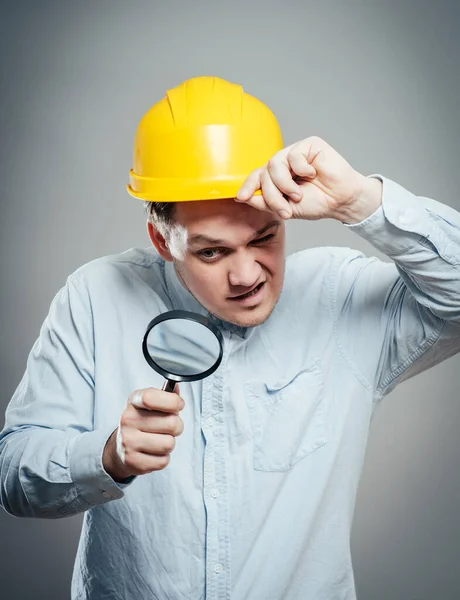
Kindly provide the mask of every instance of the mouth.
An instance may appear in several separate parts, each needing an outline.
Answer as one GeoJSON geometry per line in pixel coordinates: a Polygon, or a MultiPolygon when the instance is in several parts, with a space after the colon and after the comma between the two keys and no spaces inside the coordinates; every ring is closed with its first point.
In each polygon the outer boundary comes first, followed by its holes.
{"type": "Polygon", "coordinates": [[[232,297],[229,297],[229,300],[238,301],[244,300],[251,297],[255,296],[262,288],[264,286],[265,282],[261,282],[251,290],[248,292],[244,294],[232,297]]]}

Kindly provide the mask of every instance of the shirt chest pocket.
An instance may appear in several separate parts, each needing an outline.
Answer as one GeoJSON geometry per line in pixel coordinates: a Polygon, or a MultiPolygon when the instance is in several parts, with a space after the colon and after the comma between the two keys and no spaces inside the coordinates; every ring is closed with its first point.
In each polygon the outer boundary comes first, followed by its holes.
{"type": "Polygon", "coordinates": [[[271,383],[251,380],[245,384],[245,395],[254,443],[254,469],[262,471],[285,471],[327,442],[324,422],[323,389],[323,375],[318,366],[314,365],[301,371],[293,377],[271,383]]]}

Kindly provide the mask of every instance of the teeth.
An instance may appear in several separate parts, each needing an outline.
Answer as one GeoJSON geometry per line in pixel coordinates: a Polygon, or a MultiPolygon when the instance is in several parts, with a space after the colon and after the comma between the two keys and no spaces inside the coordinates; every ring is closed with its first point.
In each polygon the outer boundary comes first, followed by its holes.
{"type": "Polygon", "coordinates": [[[256,294],[260,287],[260,284],[250,292],[242,296],[241,297],[241,298],[245,298],[250,297],[256,294]]]}

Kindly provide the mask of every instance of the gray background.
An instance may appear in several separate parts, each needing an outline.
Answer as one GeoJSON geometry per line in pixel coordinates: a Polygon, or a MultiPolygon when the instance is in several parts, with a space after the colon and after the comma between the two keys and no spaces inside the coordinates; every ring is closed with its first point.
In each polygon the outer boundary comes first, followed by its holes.
{"type": "MultiPolygon", "coordinates": [[[[54,295],[74,268],[96,257],[148,243],[141,204],[125,193],[135,128],[142,114],[170,88],[195,75],[217,75],[244,85],[246,90],[267,103],[279,118],[287,144],[313,134],[323,137],[363,173],[380,172],[414,191],[459,208],[458,183],[460,126],[459,111],[460,6],[454,1],[315,2],[287,0],[275,2],[108,2],[23,2],[2,3],[0,40],[1,82],[1,348],[0,371],[2,410],[7,404],[23,372],[27,356],[54,295]]],[[[458,356],[403,385],[387,399],[375,418],[357,504],[351,545],[359,600],[405,600],[458,599],[460,592],[460,521],[458,514],[460,491],[460,407],[458,390],[460,361],[458,356]]],[[[67,599],[81,517],[49,522],[15,519],[1,512],[0,597],[6,599],[67,599]]],[[[288,251],[316,245],[348,245],[376,255],[374,249],[335,221],[289,224],[288,251]]]]}

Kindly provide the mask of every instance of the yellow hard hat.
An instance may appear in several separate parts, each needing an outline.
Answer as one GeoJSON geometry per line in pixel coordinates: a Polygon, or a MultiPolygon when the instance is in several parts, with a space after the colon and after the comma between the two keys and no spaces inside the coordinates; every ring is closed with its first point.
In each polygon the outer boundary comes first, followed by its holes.
{"type": "Polygon", "coordinates": [[[130,182],[126,188],[132,196],[145,200],[162,202],[233,198],[250,172],[266,163],[283,145],[281,132],[275,117],[268,107],[254,97],[244,92],[241,86],[216,77],[197,77],[188,80],[167,92],[166,97],[151,107],[141,120],[137,129],[134,145],[133,167],[130,171],[130,182]]]}

